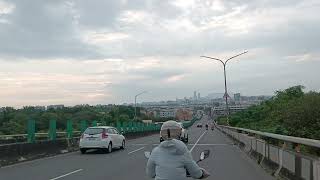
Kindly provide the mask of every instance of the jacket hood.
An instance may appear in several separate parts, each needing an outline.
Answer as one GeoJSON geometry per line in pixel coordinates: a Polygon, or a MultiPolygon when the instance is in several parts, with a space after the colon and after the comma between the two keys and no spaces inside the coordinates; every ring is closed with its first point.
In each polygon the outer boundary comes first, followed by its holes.
{"type": "Polygon", "coordinates": [[[166,140],[161,143],[160,144],[158,147],[166,150],[170,153],[176,155],[181,155],[185,154],[188,150],[188,149],[185,144],[181,141],[179,140],[173,139],[171,140],[166,140]]]}

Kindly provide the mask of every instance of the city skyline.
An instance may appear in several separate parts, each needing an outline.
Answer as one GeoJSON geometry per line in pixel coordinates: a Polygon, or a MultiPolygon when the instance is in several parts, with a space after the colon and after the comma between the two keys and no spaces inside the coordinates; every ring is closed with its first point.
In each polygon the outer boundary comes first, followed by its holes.
{"type": "MultiPolygon", "coordinates": [[[[0,106],[0,108],[8,107],[12,107],[16,109],[20,109],[26,107],[33,107],[37,109],[43,110],[50,109],[58,109],[64,107],[86,106],[88,105],[91,106],[98,106],[103,105],[101,106],[110,105],[125,105],[134,106],[134,102],[125,102],[121,103],[107,103],[93,104],[83,103],[71,105],[63,104],[41,104],[43,105],[37,104],[30,104],[22,106],[0,106]]],[[[142,105],[152,103],[158,104],[172,102],[186,101],[185,100],[196,102],[199,101],[199,102],[203,101],[214,100],[219,100],[224,101],[223,96],[224,93],[210,93],[206,95],[201,97],[201,99],[200,100],[197,95],[197,99],[195,99],[191,95],[187,97],[188,96],[182,97],[177,97],[174,99],[164,99],[157,101],[144,101],[138,102],[136,103],[142,105]]],[[[271,97],[271,95],[249,95],[243,96],[241,93],[241,98],[242,97],[271,97]]],[[[230,100],[234,100],[234,99],[233,95],[236,94],[240,94],[240,93],[236,93],[230,92],[230,100]]]]}

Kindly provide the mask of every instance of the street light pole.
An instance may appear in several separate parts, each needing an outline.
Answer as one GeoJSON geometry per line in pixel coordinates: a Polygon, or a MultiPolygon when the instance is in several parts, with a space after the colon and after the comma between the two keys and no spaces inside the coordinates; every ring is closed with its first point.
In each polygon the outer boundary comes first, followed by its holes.
{"type": "Polygon", "coordinates": [[[136,120],[137,116],[137,108],[136,110],[137,106],[137,97],[142,94],[147,93],[147,91],[144,91],[136,95],[135,96],[135,111],[134,120],[136,120]]]}
{"type": "Polygon", "coordinates": [[[248,52],[249,51],[243,51],[245,52],[236,55],[229,58],[225,61],[222,61],[221,59],[205,56],[199,56],[201,57],[210,59],[214,60],[219,61],[223,64],[224,76],[225,93],[224,95],[226,106],[227,122],[229,125],[229,113],[230,115],[228,104],[228,95],[229,97],[227,90],[227,85],[226,70],[226,66],[228,61],[234,58],[244,54],[248,52]]]}
{"type": "Polygon", "coordinates": [[[227,118],[228,119],[229,114],[228,99],[227,85],[226,74],[226,63],[223,63],[224,71],[224,78],[225,90],[225,94],[224,94],[226,106],[227,118]]]}

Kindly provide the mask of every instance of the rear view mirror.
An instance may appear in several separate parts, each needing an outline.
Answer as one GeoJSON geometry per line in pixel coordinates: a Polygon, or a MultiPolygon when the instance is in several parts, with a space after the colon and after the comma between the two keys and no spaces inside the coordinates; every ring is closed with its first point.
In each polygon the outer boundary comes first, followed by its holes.
{"type": "Polygon", "coordinates": [[[147,152],[144,152],[145,157],[148,159],[150,158],[151,153],[149,151],[145,151],[147,152]]]}
{"type": "Polygon", "coordinates": [[[201,161],[207,158],[207,156],[208,158],[210,154],[210,150],[204,150],[204,151],[200,153],[200,161],[201,161]]]}

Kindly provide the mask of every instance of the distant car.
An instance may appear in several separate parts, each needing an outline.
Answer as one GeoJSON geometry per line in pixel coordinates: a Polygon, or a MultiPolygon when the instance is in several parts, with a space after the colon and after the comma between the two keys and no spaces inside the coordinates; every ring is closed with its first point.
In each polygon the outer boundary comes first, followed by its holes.
{"type": "Polygon", "coordinates": [[[86,153],[87,150],[92,149],[102,149],[109,153],[111,153],[114,147],[115,148],[119,148],[124,149],[125,147],[125,138],[121,133],[120,134],[116,128],[109,126],[98,126],[96,127],[91,127],[87,128],[81,136],[79,146],[80,150],[82,154],[86,153]]]}
{"type": "Polygon", "coordinates": [[[198,123],[196,127],[198,127],[202,128],[203,124],[202,126],[202,123],[198,123]]]}
{"type": "MultiPolygon", "coordinates": [[[[186,130],[183,126],[183,123],[177,123],[181,126],[182,132],[180,138],[180,140],[186,143],[188,143],[188,133],[187,128],[186,130]]],[[[164,141],[164,140],[160,135],[160,142],[164,141]]]]}

